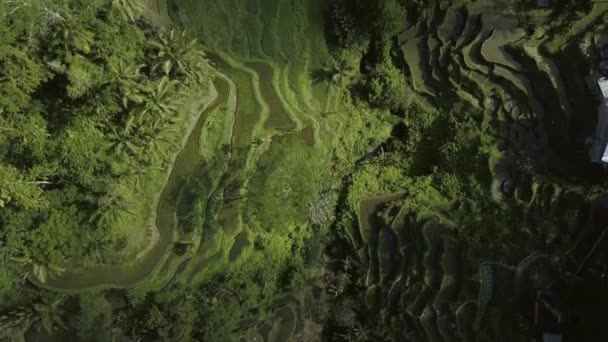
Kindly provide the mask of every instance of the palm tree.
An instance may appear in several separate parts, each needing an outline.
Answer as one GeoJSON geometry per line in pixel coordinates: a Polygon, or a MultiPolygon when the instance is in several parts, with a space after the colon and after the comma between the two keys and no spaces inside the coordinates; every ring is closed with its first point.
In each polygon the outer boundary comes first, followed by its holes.
{"type": "Polygon", "coordinates": [[[112,153],[120,158],[125,158],[129,156],[133,156],[138,155],[141,150],[140,147],[133,143],[134,138],[130,133],[132,122],[132,117],[127,122],[124,129],[120,130],[114,125],[108,122],[108,126],[110,130],[109,139],[109,143],[106,147],[106,149],[112,152],[112,153]]]}
{"type": "Polygon", "coordinates": [[[108,228],[112,223],[116,222],[120,215],[125,212],[132,213],[128,207],[129,202],[115,187],[110,189],[107,193],[99,198],[97,202],[97,207],[93,211],[89,217],[88,222],[99,228],[108,228]]]}
{"type": "Polygon", "coordinates": [[[144,65],[138,65],[132,64],[127,66],[121,59],[117,66],[110,66],[111,76],[111,82],[117,86],[121,94],[121,101],[125,109],[127,108],[130,101],[139,104],[143,103],[145,99],[144,95],[145,89],[142,84],[143,78],[140,71],[144,65]]]}
{"type": "Polygon", "coordinates": [[[121,16],[127,20],[135,21],[140,15],[143,10],[143,6],[139,0],[112,0],[112,9],[119,12],[121,16]]]}
{"type": "Polygon", "coordinates": [[[102,228],[106,228],[110,226],[114,222],[118,219],[119,213],[117,209],[98,206],[92,213],[89,218],[89,223],[93,224],[95,227],[102,228]]]}
{"type": "Polygon", "coordinates": [[[147,90],[146,99],[142,105],[138,114],[141,121],[146,115],[151,114],[161,116],[163,117],[168,114],[177,114],[177,109],[175,105],[170,102],[175,93],[176,85],[180,82],[173,80],[169,80],[169,78],[165,76],[158,82],[155,87],[151,87],[147,90]]]}
{"type": "Polygon", "coordinates": [[[44,297],[40,302],[33,304],[33,309],[35,316],[35,323],[39,324],[38,328],[43,328],[48,333],[52,333],[57,327],[66,328],[62,318],[64,312],[61,306],[64,297],[60,297],[52,299],[44,297]]]}
{"type": "Polygon", "coordinates": [[[254,136],[251,143],[251,146],[260,146],[264,144],[265,143],[270,143],[272,139],[268,138],[264,139],[264,138],[258,136],[254,136]]]}
{"type": "Polygon", "coordinates": [[[0,337],[2,337],[2,333],[7,333],[10,335],[10,331],[20,331],[22,333],[28,330],[32,325],[37,324],[38,328],[43,328],[46,332],[51,333],[58,327],[67,328],[63,321],[62,317],[64,313],[61,305],[64,297],[60,296],[53,298],[44,297],[40,299],[35,303],[28,306],[20,306],[10,311],[0,315],[0,337]]]}
{"type": "Polygon", "coordinates": [[[344,58],[337,59],[332,57],[325,65],[322,69],[326,79],[331,83],[338,85],[344,85],[348,81],[354,76],[355,70],[344,58]]]}
{"type": "Polygon", "coordinates": [[[187,31],[176,32],[175,30],[171,30],[168,34],[160,34],[158,39],[149,41],[148,45],[157,51],[154,57],[156,63],[153,68],[153,71],[160,69],[167,77],[171,74],[191,74],[195,73],[200,78],[204,77],[202,72],[205,68],[206,64],[205,55],[203,51],[199,48],[197,39],[189,39],[187,31]]]}
{"type": "Polygon", "coordinates": [[[7,332],[13,329],[18,329],[22,331],[26,330],[30,327],[34,320],[34,313],[32,309],[25,307],[21,306],[0,315],[0,331],[7,332]]]}
{"type": "MultiPolygon", "coordinates": [[[[83,248],[86,256],[93,258],[92,263],[99,263],[104,261],[104,256],[109,250],[109,242],[105,239],[96,235],[90,230],[85,230],[83,241],[83,248]]],[[[87,260],[88,263],[91,260],[87,260]]]]}
{"type": "Polygon", "coordinates": [[[167,154],[162,150],[162,144],[167,144],[173,147],[176,147],[176,143],[172,138],[171,132],[172,133],[176,132],[175,127],[167,126],[165,120],[161,117],[156,120],[149,126],[144,129],[143,135],[144,147],[141,151],[140,156],[145,152],[154,159],[160,158],[164,163],[168,158],[167,154]]]}

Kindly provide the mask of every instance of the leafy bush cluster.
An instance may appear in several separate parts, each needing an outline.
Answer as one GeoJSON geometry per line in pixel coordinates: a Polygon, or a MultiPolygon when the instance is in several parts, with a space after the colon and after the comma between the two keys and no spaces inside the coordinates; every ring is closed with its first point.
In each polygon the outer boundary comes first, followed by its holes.
{"type": "Polygon", "coordinates": [[[322,189],[328,185],[328,178],[326,173],[329,168],[329,161],[326,154],[322,151],[303,144],[292,140],[280,146],[271,146],[270,150],[262,157],[256,173],[250,183],[248,199],[251,209],[256,217],[268,231],[285,231],[294,226],[307,223],[311,205],[318,201],[322,189]]]}
{"type": "Polygon", "coordinates": [[[326,30],[328,40],[339,48],[351,48],[355,46],[363,44],[370,39],[374,39],[380,36],[385,36],[389,37],[403,30],[407,25],[406,15],[405,2],[400,0],[381,0],[375,1],[357,0],[353,1],[345,0],[332,0],[327,3],[326,30]]]}

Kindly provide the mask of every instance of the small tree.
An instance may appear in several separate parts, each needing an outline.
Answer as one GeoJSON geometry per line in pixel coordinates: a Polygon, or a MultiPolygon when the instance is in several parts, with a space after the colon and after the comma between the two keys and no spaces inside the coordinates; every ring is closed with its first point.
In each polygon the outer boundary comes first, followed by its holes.
{"type": "Polygon", "coordinates": [[[348,81],[352,80],[355,73],[355,69],[343,58],[339,58],[337,59],[332,57],[325,65],[322,70],[323,70],[326,80],[335,85],[345,85],[348,81]]]}

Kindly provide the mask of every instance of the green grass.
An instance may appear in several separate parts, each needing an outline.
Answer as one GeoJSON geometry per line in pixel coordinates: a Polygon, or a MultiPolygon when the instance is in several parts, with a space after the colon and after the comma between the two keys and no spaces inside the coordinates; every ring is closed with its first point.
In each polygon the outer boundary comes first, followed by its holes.
{"type": "Polygon", "coordinates": [[[260,0],[260,18],[263,24],[263,32],[261,44],[262,44],[262,49],[266,55],[276,60],[280,60],[281,58],[279,43],[277,38],[276,38],[278,21],[277,16],[278,9],[277,2],[273,0],[260,0]]]}
{"type": "Polygon", "coordinates": [[[267,230],[282,232],[286,232],[290,226],[306,223],[309,206],[316,198],[328,179],[329,163],[328,156],[319,149],[305,145],[297,136],[290,137],[280,144],[272,144],[269,151],[262,157],[258,165],[258,169],[252,178],[249,191],[248,203],[255,216],[267,230]]]}

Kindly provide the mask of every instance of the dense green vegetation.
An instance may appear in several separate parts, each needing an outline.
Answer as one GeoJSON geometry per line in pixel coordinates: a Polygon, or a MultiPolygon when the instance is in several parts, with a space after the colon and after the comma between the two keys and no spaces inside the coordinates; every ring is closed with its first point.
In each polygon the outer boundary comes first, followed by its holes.
{"type": "Polygon", "coordinates": [[[1,54],[1,147],[0,179],[1,185],[0,216],[3,268],[3,297],[12,295],[16,280],[31,277],[40,281],[62,273],[65,269],[104,263],[121,263],[132,258],[147,242],[150,208],[172,156],[179,148],[180,134],[196,112],[198,98],[209,90],[209,71],[202,51],[195,41],[179,31],[165,29],[137,19],[130,2],[86,1],[3,2],[0,6],[1,54]]]}
{"type": "MultiPolygon", "coordinates": [[[[539,8],[535,1],[519,1],[500,7],[487,0],[453,2],[388,0],[31,0],[26,2],[0,1],[0,295],[0,339],[43,341],[465,341],[527,340],[534,333],[528,306],[514,301],[525,297],[518,263],[528,255],[568,254],[543,265],[547,271],[524,280],[535,285],[547,279],[569,289],[581,284],[554,276],[570,265],[551,263],[581,259],[577,251],[589,249],[583,235],[573,247],[572,238],[601,221],[590,200],[602,190],[572,146],[593,128],[595,113],[587,113],[592,96],[572,86],[583,82],[577,68],[563,68],[572,57],[582,58],[577,39],[599,42],[608,8],[589,4],[539,8]],[[594,116],[571,127],[564,123],[576,111],[594,116]]],[[[583,325],[571,328],[581,334],[583,325]]]]}
{"type": "Polygon", "coordinates": [[[263,223],[268,231],[278,231],[282,230],[289,231],[291,227],[308,223],[310,204],[316,201],[321,189],[329,187],[327,183],[330,179],[326,173],[329,168],[328,160],[322,151],[312,149],[301,143],[286,141],[280,143],[288,147],[271,146],[269,151],[265,154],[257,168],[258,175],[253,177],[249,186],[249,200],[253,213],[259,221],[263,223]]]}

